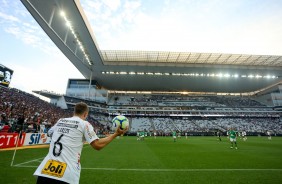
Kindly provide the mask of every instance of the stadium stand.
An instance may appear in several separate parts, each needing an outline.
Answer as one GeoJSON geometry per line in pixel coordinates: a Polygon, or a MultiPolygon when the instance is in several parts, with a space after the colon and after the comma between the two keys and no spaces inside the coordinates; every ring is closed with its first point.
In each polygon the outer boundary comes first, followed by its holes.
{"type": "Polygon", "coordinates": [[[158,132],[158,135],[164,135],[174,130],[184,133],[189,131],[189,134],[204,134],[213,132],[217,129],[225,133],[231,126],[240,131],[246,131],[250,134],[260,134],[270,130],[274,133],[278,134],[282,134],[282,122],[280,119],[280,113],[248,97],[220,96],[194,96],[172,95],[145,95],[115,94],[109,96],[108,104],[86,99],[62,95],[69,110],[64,110],[33,95],[17,89],[1,87],[0,100],[1,126],[1,132],[17,132],[22,129],[26,132],[46,132],[59,118],[71,116],[75,103],[83,101],[89,105],[90,109],[90,114],[88,121],[94,126],[95,130],[99,134],[110,131],[111,123],[111,119],[118,114],[125,114],[130,120],[130,129],[129,133],[133,134],[138,131],[158,132]]]}
{"type": "Polygon", "coordinates": [[[132,117],[131,132],[144,131],[144,130],[149,132],[156,131],[160,135],[165,135],[174,130],[184,133],[187,132],[194,134],[210,133],[218,130],[225,132],[231,127],[232,127],[239,131],[246,131],[250,134],[262,134],[271,129],[273,133],[281,134],[282,126],[281,128],[280,112],[274,111],[272,107],[269,107],[249,97],[235,96],[218,96],[214,95],[198,96],[168,95],[120,94],[114,94],[109,97],[108,110],[114,114],[122,113],[132,117]]]}
{"type": "Polygon", "coordinates": [[[238,97],[216,96],[173,96],[169,95],[165,96],[161,95],[142,95],[136,96],[138,95],[125,96],[121,95],[119,96],[115,95],[110,98],[108,105],[121,105],[152,106],[180,106],[184,105],[192,107],[235,107],[233,108],[240,107],[264,107],[266,106],[250,98],[244,97],[238,97]]]}
{"type": "MultiPolygon", "coordinates": [[[[17,89],[0,87],[0,101],[1,127],[1,133],[6,132],[18,132],[22,130],[26,132],[46,132],[59,118],[72,116],[72,110],[64,110],[33,95],[17,89]]],[[[91,124],[99,131],[103,131],[103,126],[90,116],[88,119],[91,124]]]]}
{"type": "Polygon", "coordinates": [[[187,119],[182,119],[178,118],[178,119],[166,117],[164,118],[145,118],[139,119],[134,118],[132,121],[131,131],[143,131],[144,129],[147,131],[153,131],[160,132],[169,133],[174,130],[184,133],[184,132],[195,133],[203,133],[214,132],[215,130],[219,130],[225,132],[232,127],[239,131],[245,131],[252,134],[263,134],[268,130],[272,130],[272,132],[278,134],[282,134],[282,121],[278,118],[232,118],[200,119],[195,119],[191,118],[187,119]],[[156,127],[153,130],[152,127],[156,127]],[[153,125],[150,124],[153,123],[153,125]]]}

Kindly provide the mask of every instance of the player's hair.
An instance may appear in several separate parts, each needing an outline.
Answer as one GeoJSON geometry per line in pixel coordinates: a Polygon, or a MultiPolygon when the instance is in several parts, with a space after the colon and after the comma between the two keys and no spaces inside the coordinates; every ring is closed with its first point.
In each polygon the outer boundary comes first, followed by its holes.
{"type": "Polygon", "coordinates": [[[74,110],[74,114],[78,115],[82,115],[84,113],[89,111],[88,105],[87,104],[83,102],[80,102],[76,104],[74,110]]]}

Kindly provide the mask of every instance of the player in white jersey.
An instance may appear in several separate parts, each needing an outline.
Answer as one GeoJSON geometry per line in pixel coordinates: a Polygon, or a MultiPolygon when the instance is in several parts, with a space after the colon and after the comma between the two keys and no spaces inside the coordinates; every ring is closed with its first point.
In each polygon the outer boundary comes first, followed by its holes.
{"type": "Polygon", "coordinates": [[[269,140],[273,139],[271,137],[271,131],[267,131],[267,135],[269,140]]]}
{"type": "Polygon", "coordinates": [[[246,141],[247,140],[247,136],[246,131],[243,131],[242,134],[243,140],[246,141]]]}
{"type": "Polygon", "coordinates": [[[37,180],[37,184],[50,183],[54,184],[59,183],[65,183],[78,184],[79,182],[81,169],[80,160],[82,148],[85,141],[89,143],[94,149],[99,150],[106,146],[108,144],[115,138],[120,135],[124,134],[127,130],[127,127],[125,130],[117,129],[115,133],[110,135],[107,137],[99,139],[93,129],[93,126],[89,122],[85,121],[88,115],[89,108],[86,103],[81,102],[75,105],[74,112],[74,116],[70,118],[65,118],[61,119],[48,131],[48,135],[52,137],[48,154],[38,167],[34,174],[36,176],[38,176],[37,180]]]}

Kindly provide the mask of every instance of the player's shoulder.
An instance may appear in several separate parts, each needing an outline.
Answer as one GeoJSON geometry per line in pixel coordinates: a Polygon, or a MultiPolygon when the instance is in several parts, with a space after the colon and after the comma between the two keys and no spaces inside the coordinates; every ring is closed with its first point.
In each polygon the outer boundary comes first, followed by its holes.
{"type": "Polygon", "coordinates": [[[80,118],[76,116],[74,116],[72,117],[64,118],[61,120],[70,121],[76,122],[74,121],[80,122],[85,121],[80,118]]]}
{"type": "Polygon", "coordinates": [[[88,123],[88,122],[78,117],[74,116],[73,117],[63,118],[62,118],[57,122],[63,122],[68,123],[75,124],[79,126],[83,126],[88,123]]]}
{"type": "Polygon", "coordinates": [[[89,122],[85,120],[80,119],[80,125],[84,127],[88,127],[93,125],[89,122]]]}

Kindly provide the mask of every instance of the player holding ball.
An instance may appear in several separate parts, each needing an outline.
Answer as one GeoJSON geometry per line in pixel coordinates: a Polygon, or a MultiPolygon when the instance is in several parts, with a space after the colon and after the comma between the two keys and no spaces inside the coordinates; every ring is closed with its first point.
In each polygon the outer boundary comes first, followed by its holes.
{"type": "Polygon", "coordinates": [[[123,131],[118,125],[114,133],[104,138],[99,139],[94,131],[93,127],[86,119],[88,115],[89,111],[87,104],[80,102],[75,105],[74,112],[74,116],[69,118],[65,118],[59,119],[57,123],[48,131],[48,136],[51,136],[51,141],[48,154],[41,163],[33,175],[38,176],[37,180],[37,184],[41,184],[52,183],[52,184],[67,183],[78,184],[79,182],[81,169],[80,160],[81,152],[85,141],[89,143],[94,149],[99,150],[103,148],[107,145],[117,137],[125,133],[128,129],[128,127],[124,127],[123,131]]]}

